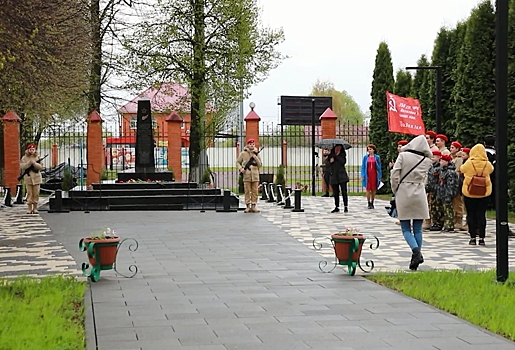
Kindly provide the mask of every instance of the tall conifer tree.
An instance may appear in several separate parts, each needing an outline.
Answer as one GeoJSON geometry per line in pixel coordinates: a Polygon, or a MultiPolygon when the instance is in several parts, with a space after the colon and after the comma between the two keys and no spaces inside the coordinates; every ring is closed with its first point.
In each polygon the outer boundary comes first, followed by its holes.
{"type": "Polygon", "coordinates": [[[485,135],[494,134],[495,117],[495,87],[494,82],[495,60],[495,15],[491,2],[487,0],[479,4],[472,12],[468,22],[457,70],[457,80],[453,93],[454,101],[456,105],[456,127],[455,136],[463,144],[472,146],[477,143],[483,141],[485,135]]]}
{"type": "Polygon", "coordinates": [[[388,124],[386,98],[386,91],[393,92],[394,86],[394,77],[391,53],[386,42],[381,42],[377,51],[371,92],[371,96],[372,100],[370,108],[371,117],[370,124],[370,141],[377,146],[378,153],[382,160],[383,180],[385,184],[384,189],[386,192],[390,188],[388,179],[388,161],[391,157],[389,150],[392,146],[392,136],[388,131],[388,124]]]}

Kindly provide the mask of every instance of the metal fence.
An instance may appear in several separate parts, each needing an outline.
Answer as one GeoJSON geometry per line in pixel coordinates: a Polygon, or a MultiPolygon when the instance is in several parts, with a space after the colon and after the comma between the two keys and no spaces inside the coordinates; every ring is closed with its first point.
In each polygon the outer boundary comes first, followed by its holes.
{"type": "MultiPolygon", "coordinates": [[[[271,123],[261,123],[260,128],[259,144],[264,147],[260,154],[263,163],[262,174],[268,174],[272,178],[277,175],[280,166],[284,164],[284,169],[286,185],[294,187],[302,186],[311,194],[312,178],[312,131],[310,126],[283,126],[271,123]]],[[[71,124],[51,126],[43,133],[39,146],[40,155],[52,154],[52,146],[57,149],[56,156],[45,158],[44,165],[48,169],[63,163],[82,170],[77,174],[86,176],[87,161],[86,138],[87,126],[85,122],[71,124]]],[[[236,132],[237,128],[226,126],[225,131],[206,137],[206,151],[209,167],[212,173],[213,186],[238,191],[239,177],[235,162],[240,150],[238,143],[242,135],[236,132]]],[[[125,133],[116,125],[103,125],[103,135],[105,166],[102,175],[102,180],[115,180],[118,172],[135,167],[135,148],[136,144],[135,129],[125,133]]],[[[355,126],[348,124],[338,124],[336,136],[347,141],[353,146],[347,152],[347,169],[350,179],[349,192],[362,192],[360,177],[360,169],[362,158],[365,153],[368,142],[368,128],[363,126],[355,126]]],[[[167,169],[167,144],[166,125],[155,125],[154,130],[155,150],[155,164],[157,169],[167,169]]],[[[181,153],[182,171],[182,181],[188,181],[189,169],[189,149],[186,141],[181,153]]],[[[319,168],[322,153],[316,160],[315,174],[316,178],[315,188],[317,192],[322,191],[322,175],[319,168]]],[[[322,138],[320,125],[314,131],[317,142],[322,138]]],[[[85,179],[77,179],[81,184],[85,179]]]]}

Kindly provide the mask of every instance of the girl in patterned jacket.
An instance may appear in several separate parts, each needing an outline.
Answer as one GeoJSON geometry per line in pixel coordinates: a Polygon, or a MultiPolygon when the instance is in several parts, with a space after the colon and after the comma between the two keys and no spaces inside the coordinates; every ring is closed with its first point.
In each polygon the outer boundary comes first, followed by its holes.
{"type": "Polygon", "coordinates": [[[442,224],[443,228],[442,232],[454,232],[454,211],[452,203],[454,197],[458,194],[459,188],[459,179],[453,162],[452,164],[452,155],[442,154],[440,161],[440,167],[438,171],[438,184],[435,191],[437,206],[442,209],[443,217],[439,218],[440,222],[437,224],[442,224]]]}

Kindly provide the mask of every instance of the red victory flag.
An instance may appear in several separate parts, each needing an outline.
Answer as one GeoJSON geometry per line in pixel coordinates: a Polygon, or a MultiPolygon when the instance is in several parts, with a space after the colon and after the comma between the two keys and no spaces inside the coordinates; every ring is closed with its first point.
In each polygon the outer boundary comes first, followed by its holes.
{"type": "Polygon", "coordinates": [[[425,127],[422,118],[422,112],[419,101],[417,99],[401,97],[386,91],[388,119],[389,131],[405,134],[416,135],[425,135],[425,127]]]}

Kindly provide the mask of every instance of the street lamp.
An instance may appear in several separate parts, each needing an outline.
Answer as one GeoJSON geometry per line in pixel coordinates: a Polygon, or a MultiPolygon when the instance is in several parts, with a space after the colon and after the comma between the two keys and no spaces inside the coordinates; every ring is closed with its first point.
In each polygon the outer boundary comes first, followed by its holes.
{"type": "Polygon", "coordinates": [[[496,120],[496,194],[496,259],[497,281],[503,283],[508,279],[509,269],[508,246],[508,187],[506,179],[508,178],[508,159],[507,155],[508,127],[507,123],[508,117],[508,24],[509,0],[496,0],[496,34],[495,38],[496,54],[495,80],[496,84],[496,106],[495,110],[496,120]]]}
{"type": "Polygon", "coordinates": [[[250,102],[249,106],[251,109],[253,111],[256,105],[254,102],[250,102]]]}
{"type": "Polygon", "coordinates": [[[442,133],[441,123],[442,115],[441,93],[442,87],[442,71],[441,66],[418,66],[416,67],[406,67],[406,70],[432,70],[436,71],[436,95],[435,99],[436,113],[436,119],[435,117],[436,125],[436,131],[438,135],[442,133]]]}

